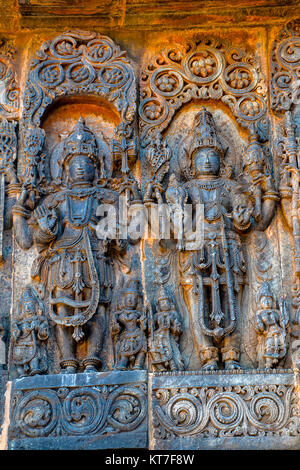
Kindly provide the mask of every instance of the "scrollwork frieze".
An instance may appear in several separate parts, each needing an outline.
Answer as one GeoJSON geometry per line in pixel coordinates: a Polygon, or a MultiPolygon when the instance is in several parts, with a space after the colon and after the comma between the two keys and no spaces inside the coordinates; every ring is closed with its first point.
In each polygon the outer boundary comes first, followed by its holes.
{"type": "Polygon", "coordinates": [[[12,420],[10,430],[10,438],[29,438],[63,436],[86,436],[94,434],[100,435],[108,433],[129,432],[138,428],[145,420],[147,409],[147,403],[144,391],[136,384],[118,386],[106,386],[60,387],[56,389],[46,389],[18,392],[14,394],[12,402],[12,420]]]}
{"type": "Polygon", "coordinates": [[[170,389],[164,389],[154,390],[154,416],[155,434],[158,439],[193,436],[209,437],[252,436],[281,435],[298,435],[300,430],[299,425],[299,409],[295,407],[296,399],[293,386],[275,385],[267,385],[261,386],[248,385],[244,386],[198,387],[178,389],[175,396],[170,389]]]}
{"type": "Polygon", "coordinates": [[[299,90],[299,76],[300,54],[300,20],[296,19],[288,23],[278,35],[273,44],[271,55],[271,82],[270,86],[271,106],[274,111],[289,111],[293,103],[298,98],[299,90]]]}
{"type": "Polygon", "coordinates": [[[195,99],[213,99],[220,100],[228,105],[238,122],[245,127],[249,127],[252,122],[258,126],[259,121],[266,115],[266,88],[259,65],[253,57],[244,50],[234,48],[227,42],[222,42],[211,39],[206,40],[194,40],[186,45],[177,45],[164,50],[147,64],[141,75],[141,102],[139,110],[141,119],[140,124],[143,136],[154,130],[160,132],[168,126],[174,114],[183,104],[195,99]]]}
{"type": "Polygon", "coordinates": [[[23,119],[28,124],[39,125],[41,117],[49,104],[57,98],[64,96],[83,95],[96,95],[101,96],[114,103],[123,120],[130,123],[134,119],[135,109],[135,91],[133,70],[125,54],[110,38],[92,32],[77,31],[73,32],[67,32],[43,44],[30,64],[30,70],[25,90],[23,119]]]}

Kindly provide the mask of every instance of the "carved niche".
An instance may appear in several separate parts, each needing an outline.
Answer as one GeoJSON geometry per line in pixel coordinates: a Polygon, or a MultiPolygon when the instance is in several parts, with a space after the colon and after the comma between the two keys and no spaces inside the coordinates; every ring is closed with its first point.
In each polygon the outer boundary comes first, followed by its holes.
{"type": "Polygon", "coordinates": [[[126,262],[126,256],[131,240],[127,237],[107,238],[99,236],[98,224],[104,214],[99,214],[99,207],[106,204],[118,210],[119,196],[124,195],[127,205],[140,201],[137,184],[131,171],[136,159],[136,133],[135,112],[136,100],[135,79],[132,66],[126,55],[110,38],[89,32],[76,31],[63,34],[43,44],[30,64],[23,101],[23,113],[20,125],[22,156],[20,164],[21,185],[18,199],[13,208],[15,238],[20,248],[25,251],[34,246],[38,255],[32,266],[31,276],[28,280],[40,294],[47,317],[51,320],[51,331],[48,342],[50,352],[48,372],[59,371],[59,364],[63,373],[89,372],[113,367],[113,342],[110,325],[114,299],[114,290],[123,275],[127,276],[131,269],[130,260],[137,256],[134,251],[126,262]],[[65,110],[69,105],[68,114],[63,118],[65,110]],[[56,126],[57,115],[61,121],[56,126]]]}
{"type": "MultiPolygon", "coordinates": [[[[229,42],[199,38],[163,50],[144,65],[141,75],[141,94],[140,113],[142,184],[144,191],[144,202],[150,206],[152,201],[158,204],[158,214],[165,210],[175,219],[188,203],[192,206],[192,220],[202,220],[195,207],[202,204],[203,242],[199,248],[194,244],[192,233],[183,235],[182,228],[171,222],[171,237],[149,242],[146,246],[148,271],[158,272],[161,280],[174,299],[184,324],[180,347],[184,349],[185,368],[213,371],[223,367],[228,371],[243,368],[240,360],[246,317],[252,314],[248,309],[244,294],[254,295],[246,279],[252,268],[247,254],[251,240],[251,231],[264,232],[271,223],[278,198],[269,158],[264,142],[268,135],[268,126],[266,86],[258,63],[250,53],[232,46],[229,42]],[[241,138],[238,125],[248,130],[248,142],[241,138]],[[223,104],[227,104],[230,117],[225,113],[223,104]],[[202,106],[205,99],[207,106],[202,106]]],[[[146,283],[150,299],[157,299],[155,280],[149,276],[146,283]]]]}

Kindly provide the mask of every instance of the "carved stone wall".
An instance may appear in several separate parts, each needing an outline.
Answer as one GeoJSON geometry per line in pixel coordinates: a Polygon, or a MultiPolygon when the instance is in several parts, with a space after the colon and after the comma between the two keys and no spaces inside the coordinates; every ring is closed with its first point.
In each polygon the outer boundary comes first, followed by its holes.
{"type": "Polygon", "coordinates": [[[0,419],[2,426],[2,447],[8,449],[72,449],[145,448],[161,450],[209,449],[299,449],[300,279],[300,150],[299,5],[296,1],[261,2],[259,9],[249,0],[228,7],[227,2],[179,2],[175,12],[170,3],[152,2],[155,13],[150,14],[147,2],[78,2],[71,7],[67,0],[28,3],[16,0],[14,13],[7,8],[12,1],[3,0],[7,7],[0,23],[0,386],[0,419]]]}

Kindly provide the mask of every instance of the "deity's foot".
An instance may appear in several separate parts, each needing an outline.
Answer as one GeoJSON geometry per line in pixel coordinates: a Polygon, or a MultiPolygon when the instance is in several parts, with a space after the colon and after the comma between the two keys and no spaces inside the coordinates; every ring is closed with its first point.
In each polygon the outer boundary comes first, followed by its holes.
{"type": "Polygon", "coordinates": [[[241,370],[242,368],[240,364],[236,361],[226,361],[225,364],[225,370],[241,370]]]}
{"type": "Polygon", "coordinates": [[[61,370],[61,374],[75,374],[76,372],[76,367],[70,366],[68,366],[66,367],[61,370]]]}
{"type": "Polygon", "coordinates": [[[85,373],[94,372],[98,372],[98,371],[96,367],[92,365],[88,365],[85,369],[84,371],[85,373]]]}
{"type": "Polygon", "coordinates": [[[101,361],[99,358],[95,357],[89,357],[87,358],[82,360],[82,365],[84,369],[84,373],[98,372],[98,368],[102,367],[101,366],[101,361]]]}
{"type": "Polygon", "coordinates": [[[218,370],[218,368],[217,361],[208,361],[202,368],[202,370],[207,371],[214,371],[218,370]]]}
{"type": "Polygon", "coordinates": [[[77,370],[78,366],[78,361],[75,359],[64,359],[66,360],[62,360],[60,364],[62,369],[61,372],[63,374],[75,374],[77,370]]]}
{"type": "Polygon", "coordinates": [[[40,369],[34,369],[36,370],[32,370],[30,374],[32,376],[36,375],[40,375],[44,372],[40,369]]]}

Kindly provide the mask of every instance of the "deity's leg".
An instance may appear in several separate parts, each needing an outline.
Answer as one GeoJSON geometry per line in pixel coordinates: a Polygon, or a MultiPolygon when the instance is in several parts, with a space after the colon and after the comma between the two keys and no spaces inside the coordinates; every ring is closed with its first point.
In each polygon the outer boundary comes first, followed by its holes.
{"type": "Polygon", "coordinates": [[[101,364],[100,355],[103,343],[103,337],[106,326],[105,309],[105,304],[100,304],[96,312],[93,317],[89,322],[88,352],[88,356],[82,361],[83,366],[86,372],[96,371],[100,368],[101,364]]]}
{"type": "Polygon", "coordinates": [[[184,292],[184,299],[189,313],[190,321],[190,330],[192,334],[194,346],[196,351],[199,355],[201,360],[203,369],[208,370],[216,370],[218,367],[218,350],[213,344],[212,338],[204,334],[200,326],[199,321],[199,313],[198,296],[194,291],[193,286],[189,286],[185,285],[184,292]]]}
{"type": "Polygon", "coordinates": [[[135,361],[133,369],[139,369],[137,370],[143,369],[144,364],[145,360],[145,355],[144,351],[140,351],[137,355],[135,361]]]}
{"type": "Polygon", "coordinates": [[[72,327],[67,327],[56,325],[56,331],[57,339],[62,359],[60,362],[60,364],[63,370],[61,371],[64,373],[75,373],[77,368],[79,364],[75,356],[74,349],[74,341],[72,337],[73,329],[72,327]]]}
{"type": "Polygon", "coordinates": [[[223,339],[223,346],[221,350],[222,356],[222,361],[225,365],[225,369],[229,370],[236,369],[242,369],[239,363],[240,357],[240,332],[241,324],[240,326],[241,320],[239,311],[239,307],[241,304],[242,294],[242,290],[241,288],[239,294],[236,299],[236,305],[237,323],[234,331],[223,339]]]}

